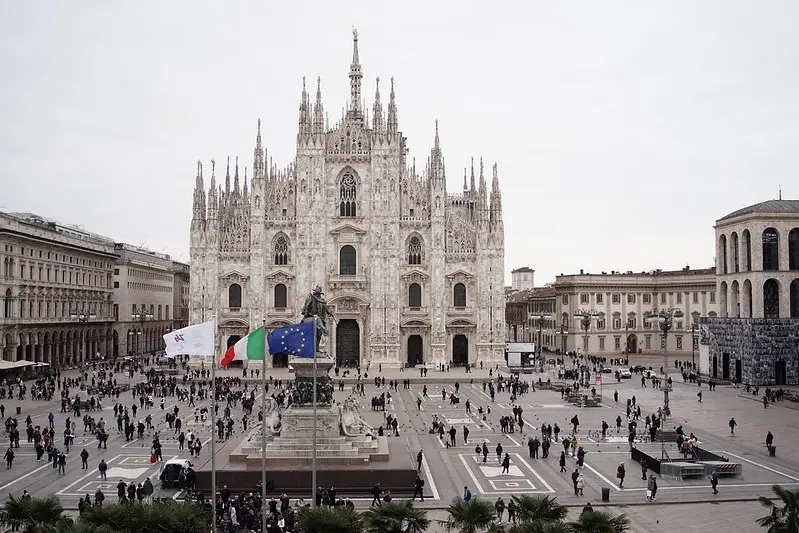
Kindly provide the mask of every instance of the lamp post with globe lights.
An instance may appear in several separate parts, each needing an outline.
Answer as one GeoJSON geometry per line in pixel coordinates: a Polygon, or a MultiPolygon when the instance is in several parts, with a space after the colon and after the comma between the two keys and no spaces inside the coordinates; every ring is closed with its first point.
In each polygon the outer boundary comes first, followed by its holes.
{"type": "MultiPolygon", "coordinates": [[[[599,316],[599,312],[593,309],[579,309],[574,312],[574,318],[580,320],[580,324],[585,333],[584,340],[584,346],[587,361],[588,349],[589,331],[593,320],[599,316]]],[[[586,372],[585,373],[581,367],[581,375],[587,374],[588,366],[586,362],[585,368],[586,372]]],[[[585,386],[587,386],[589,381],[589,377],[585,376],[585,386]]]]}
{"type": "Polygon", "coordinates": [[[669,405],[669,394],[672,389],[669,379],[668,372],[669,368],[667,356],[667,332],[673,328],[673,318],[680,318],[684,316],[683,312],[679,309],[675,308],[669,308],[659,309],[655,308],[645,313],[645,319],[651,322],[656,320],[662,332],[662,336],[664,363],[663,368],[664,373],[662,389],[664,394],[664,416],[671,416],[669,405]]]}
{"type": "MultiPolygon", "coordinates": [[[[70,319],[81,324],[86,324],[97,317],[94,313],[83,310],[73,310],[70,314],[70,319]]],[[[80,329],[80,351],[78,355],[81,363],[84,361],[84,353],[86,341],[85,332],[83,328],[80,329]]]]}

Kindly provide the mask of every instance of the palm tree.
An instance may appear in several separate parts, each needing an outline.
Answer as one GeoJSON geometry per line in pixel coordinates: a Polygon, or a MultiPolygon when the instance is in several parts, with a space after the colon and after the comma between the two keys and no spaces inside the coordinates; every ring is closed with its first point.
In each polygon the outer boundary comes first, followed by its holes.
{"type": "Polygon", "coordinates": [[[568,513],[568,509],[564,506],[557,503],[556,498],[548,496],[543,497],[526,495],[512,497],[517,506],[517,517],[520,522],[532,522],[536,521],[545,522],[560,522],[564,520],[568,513]]]}
{"type": "Polygon", "coordinates": [[[198,504],[193,502],[180,502],[173,500],[166,500],[144,505],[136,504],[107,505],[91,507],[80,517],[78,524],[82,532],[107,533],[145,533],[169,531],[171,533],[203,533],[207,530],[208,518],[206,510],[198,504]]]}
{"type": "Polygon", "coordinates": [[[616,515],[603,511],[593,511],[591,512],[584,512],[579,515],[578,519],[567,524],[568,530],[574,533],[622,533],[626,532],[630,521],[625,515],[616,515]]]}
{"type": "Polygon", "coordinates": [[[536,520],[534,521],[527,521],[519,522],[510,527],[509,533],[570,533],[569,525],[561,521],[555,522],[536,520]]]}
{"type": "Polygon", "coordinates": [[[54,495],[50,495],[43,498],[16,498],[11,494],[4,507],[5,518],[8,524],[17,527],[23,533],[60,533],[69,531],[73,524],[72,520],[64,515],[64,509],[59,499],[54,495]]]}
{"type": "Polygon", "coordinates": [[[783,505],[779,506],[771,499],[764,496],[759,497],[759,502],[764,506],[771,509],[771,513],[767,516],[759,519],[755,522],[760,526],[768,529],[768,533],[799,533],[799,490],[795,491],[789,490],[778,485],[773,485],[772,490],[776,494],[783,505]]]}
{"type": "Polygon", "coordinates": [[[304,508],[299,512],[297,522],[299,529],[302,533],[362,533],[364,530],[362,516],[355,511],[343,506],[333,507],[328,507],[318,506],[313,508],[304,508]]]}
{"type": "Polygon", "coordinates": [[[496,512],[493,504],[488,501],[477,499],[473,499],[467,502],[457,497],[452,500],[447,510],[449,514],[449,518],[442,523],[447,531],[456,531],[460,533],[476,533],[480,531],[488,529],[495,524],[496,516],[496,512]]]}
{"type": "Polygon", "coordinates": [[[402,502],[393,502],[370,508],[362,514],[366,527],[366,531],[372,533],[422,533],[431,525],[425,510],[414,507],[411,501],[402,502]]]}

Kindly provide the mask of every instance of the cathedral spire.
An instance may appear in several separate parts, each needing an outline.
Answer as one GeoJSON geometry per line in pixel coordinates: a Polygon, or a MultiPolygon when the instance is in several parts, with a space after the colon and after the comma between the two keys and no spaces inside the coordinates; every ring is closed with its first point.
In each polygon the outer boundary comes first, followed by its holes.
{"type": "Polygon", "coordinates": [[[379,87],[380,79],[378,76],[376,79],[376,85],[375,100],[373,106],[373,127],[374,131],[378,133],[382,133],[384,128],[383,111],[382,104],[380,98],[380,92],[379,87]]]}
{"type": "Polygon", "coordinates": [[[262,144],[261,129],[261,120],[258,118],[257,127],[256,145],[253,154],[253,167],[254,169],[253,178],[263,177],[264,159],[264,152],[262,144]]]}
{"type": "Polygon", "coordinates": [[[435,122],[435,133],[434,146],[431,151],[430,160],[429,171],[432,179],[438,179],[442,180],[441,186],[443,186],[444,173],[443,170],[443,159],[440,144],[438,119],[435,122]]]}
{"type": "Polygon", "coordinates": [[[206,201],[202,171],[202,164],[199,159],[197,162],[197,173],[193,201],[193,210],[192,225],[194,226],[205,222],[206,215],[206,201]]]}
{"type": "Polygon", "coordinates": [[[217,200],[217,186],[215,172],[215,160],[211,159],[211,166],[212,172],[209,186],[208,197],[208,219],[216,218],[217,200]]]}
{"type": "Polygon", "coordinates": [[[472,156],[471,160],[471,164],[470,185],[470,189],[473,193],[476,190],[475,181],[474,160],[472,156]]]}
{"type": "Polygon", "coordinates": [[[233,189],[234,195],[238,195],[240,191],[239,182],[239,172],[238,161],[238,157],[237,155],[235,159],[234,182],[233,189]]]}
{"type": "Polygon", "coordinates": [[[390,100],[388,105],[387,128],[387,134],[398,134],[398,129],[397,106],[396,104],[394,86],[394,78],[392,77],[390,81],[391,88],[390,93],[390,100]]]}
{"type": "Polygon", "coordinates": [[[247,168],[245,165],[244,171],[243,192],[243,196],[244,202],[246,205],[248,198],[248,181],[247,168]]]}
{"type": "Polygon", "coordinates": [[[230,193],[230,159],[228,155],[227,159],[226,170],[225,189],[225,193],[228,194],[230,193]]]}
{"type": "Polygon", "coordinates": [[[467,178],[467,170],[465,167],[464,169],[463,188],[464,192],[468,191],[467,178]]]}
{"type": "Polygon", "coordinates": [[[313,129],[314,133],[320,134],[325,132],[325,116],[322,102],[321,87],[321,78],[317,76],[317,86],[316,99],[314,107],[314,112],[313,129]]]}
{"type": "Polygon", "coordinates": [[[361,107],[361,87],[362,73],[359,59],[358,44],[358,34],[357,30],[353,28],[353,54],[349,77],[350,79],[350,98],[348,115],[350,118],[363,119],[363,111],[361,107]]]}
{"type": "Polygon", "coordinates": [[[502,211],[501,192],[499,186],[497,164],[494,162],[493,169],[493,173],[491,197],[490,203],[491,217],[491,221],[496,224],[502,222],[502,211]]]}
{"type": "Polygon", "coordinates": [[[311,133],[311,118],[309,98],[306,88],[306,79],[303,75],[303,86],[301,99],[301,103],[299,109],[299,134],[302,135],[311,133]]]}

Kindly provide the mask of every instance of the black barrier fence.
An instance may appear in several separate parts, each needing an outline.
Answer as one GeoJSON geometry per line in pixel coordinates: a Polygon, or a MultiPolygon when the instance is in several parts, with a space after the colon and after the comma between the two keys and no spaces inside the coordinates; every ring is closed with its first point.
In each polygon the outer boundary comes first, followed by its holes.
{"type": "MultiPolygon", "coordinates": [[[[729,462],[729,458],[722,456],[695,446],[693,457],[683,458],[682,453],[674,449],[675,457],[670,457],[670,461],[690,462],[701,461],[729,462]]],[[[646,452],[634,447],[631,451],[631,459],[638,463],[645,460],[648,469],[653,471],[660,475],[661,473],[661,462],[667,461],[653,456],[646,452]]]]}

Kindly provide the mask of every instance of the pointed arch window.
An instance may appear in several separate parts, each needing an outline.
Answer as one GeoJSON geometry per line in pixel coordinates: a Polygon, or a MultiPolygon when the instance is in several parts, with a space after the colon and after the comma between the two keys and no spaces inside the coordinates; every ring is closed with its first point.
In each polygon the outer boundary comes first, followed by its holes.
{"type": "Polygon", "coordinates": [[[466,292],[467,294],[466,287],[463,283],[456,283],[453,288],[453,306],[457,308],[466,308],[466,292]]]}
{"type": "Polygon", "coordinates": [[[340,211],[339,215],[342,217],[355,217],[357,213],[357,208],[356,204],[357,196],[357,185],[354,177],[349,172],[342,177],[340,188],[340,211]]]}
{"type": "Polygon", "coordinates": [[[286,237],[282,235],[279,235],[275,242],[274,249],[274,265],[288,265],[289,261],[289,248],[288,241],[286,237]]]}
{"type": "Polygon", "coordinates": [[[238,284],[235,283],[230,285],[228,292],[228,308],[241,308],[242,300],[242,287],[238,284]]]}
{"type": "Polygon", "coordinates": [[[276,284],[274,290],[274,307],[278,309],[285,309],[287,306],[287,288],[285,284],[276,284]]]}
{"type": "Polygon", "coordinates": [[[419,238],[415,236],[410,239],[408,246],[408,265],[422,265],[422,246],[419,238]]]}

